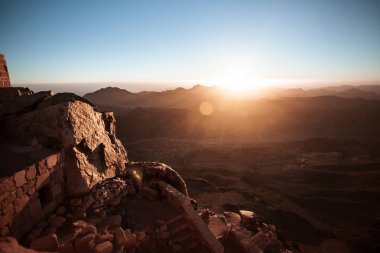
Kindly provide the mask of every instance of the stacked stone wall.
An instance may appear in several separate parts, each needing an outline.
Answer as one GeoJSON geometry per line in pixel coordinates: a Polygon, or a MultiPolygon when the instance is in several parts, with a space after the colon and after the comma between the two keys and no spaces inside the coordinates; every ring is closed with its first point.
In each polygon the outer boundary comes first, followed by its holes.
{"type": "Polygon", "coordinates": [[[10,235],[20,239],[39,222],[43,220],[51,214],[63,200],[65,196],[64,191],[65,182],[64,161],[64,157],[62,153],[56,153],[45,158],[19,171],[8,177],[4,177],[0,179],[0,236],[6,236],[10,235]]]}
{"type": "Polygon", "coordinates": [[[10,81],[9,74],[7,66],[4,55],[2,54],[0,54],[0,88],[7,87],[11,87],[11,83],[10,81]]]}

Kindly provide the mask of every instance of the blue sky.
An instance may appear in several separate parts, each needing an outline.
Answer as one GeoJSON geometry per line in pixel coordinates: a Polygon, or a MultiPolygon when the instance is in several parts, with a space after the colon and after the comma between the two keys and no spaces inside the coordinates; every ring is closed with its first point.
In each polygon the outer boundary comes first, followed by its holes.
{"type": "Polygon", "coordinates": [[[355,1],[345,0],[339,1],[327,0],[311,1],[305,0],[209,1],[203,0],[143,1],[82,1],[41,1],[0,0],[0,52],[5,53],[13,84],[47,83],[121,83],[126,82],[157,83],[157,87],[167,84],[194,84],[200,82],[212,85],[223,83],[244,82],[248,85],[256,85],[264,80],[287,80],[291,82],[346,82],[355,83],[380,81],[380,1],[359,0],[355,1]]]}

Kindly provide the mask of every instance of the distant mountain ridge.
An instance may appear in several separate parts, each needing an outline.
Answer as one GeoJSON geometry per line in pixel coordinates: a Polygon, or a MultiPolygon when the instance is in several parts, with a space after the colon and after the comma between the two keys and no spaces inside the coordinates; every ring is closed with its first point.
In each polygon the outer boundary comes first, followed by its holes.
{"type": "MultiPolygon", "coordinates": [[[[159,92],[155,91],[145,91],[134,93],[121,88],[113,87],[103,88],[92,93],[85,94],[84,97],[95,104],[105,106],[116,106],[122,108],[150,107],[169,108],[189,108],[194,107],[205,101],[209,101],[215,104],[228,101],[230,103],[234,103],[239,100],[249,100],[249,97],[244,99],[235,97],[228,96],[226,92],[217,87],[211,87],[199,85],[195,85],[194,87],[187,89],[180,87],[172,90],[168,90],[159,92]]],[[[327,87],[323,88],[306,90],[301,88],[297,89],[272,89],[265,92],[260,98],[267,98],[271,99],[293,97],[304,98],[311,97],[332,96],[346,98],[359,98],[369,100],[380,100],[380,85],[370,85],[356,86],[344,85],[346,86],[327,87]]]]}

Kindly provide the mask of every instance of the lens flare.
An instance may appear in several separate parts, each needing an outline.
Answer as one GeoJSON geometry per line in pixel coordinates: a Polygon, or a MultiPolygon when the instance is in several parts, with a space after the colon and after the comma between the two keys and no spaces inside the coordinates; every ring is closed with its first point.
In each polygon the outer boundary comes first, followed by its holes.
{"type": "Polygon", "coordinates": [[[214,108],[212,104],[209,102],[205,101],[200,104],[199,109],[200,113],[205,116],[209,116],[209,115],[213,114],[214,110],[214,108]]]}

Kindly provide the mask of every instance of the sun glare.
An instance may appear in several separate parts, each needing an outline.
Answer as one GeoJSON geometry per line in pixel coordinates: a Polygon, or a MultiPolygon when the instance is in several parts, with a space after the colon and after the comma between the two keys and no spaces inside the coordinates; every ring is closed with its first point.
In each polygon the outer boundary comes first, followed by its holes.
{"type": "Polygon", "coordinates": [[[225,71],[222,76],[218,81],[217,85],[226,91],[228,94],[242,96],[246,95],[248,91],[249,92],[258,90],[264,87],[264,82],[256,78],[254,75],[252,66],[248,64],[240,62],[240,63],[229,64],[225,69],[225,71]]]}

